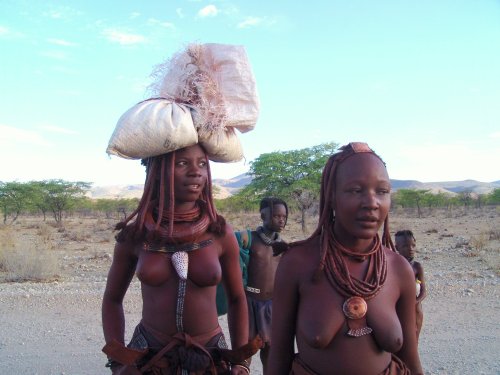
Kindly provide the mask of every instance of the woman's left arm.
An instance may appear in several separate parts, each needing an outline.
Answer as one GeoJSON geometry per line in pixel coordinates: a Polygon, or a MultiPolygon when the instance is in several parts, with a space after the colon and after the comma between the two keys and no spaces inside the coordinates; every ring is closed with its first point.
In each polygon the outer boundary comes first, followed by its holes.
{"type": "Polygon", "coordinates": [[[417,271],[416,275],[417,277],[420,281],[421,282],[420,287],[420,293],[418,297],[417,298],[417,302],[420,302],[424,300],[427,295],[426,284],[423,267],[420,262],[415,262],[416,269],[417,271]]]}
{"type": "Polygon", "coordinates": [[[236,349],[248,343],[248,336],[249,328],[247,303],[245,293],[243,287],[242,275],[239,260],[239,247],[231,226],[226,223],[226,230],[224,235],[221,239],[223,248],[220,260],[222,271],[222,282],[227,295],[228,307],[228,325],[232,348],[236,349]]]}
{"type": "Polygon", "coordinates": [[[415,283],[414,272],[410,265],[403,257],[396,259],[396,263],[394,268],[398,278],[400,287],[400,296],[397,302],[396,307],[397,314],[401,324],[403,333],[403,344],[401,350],[397,354],[405,363],[410,369],[413,375],[423,374],[418,351],[416,332],[415,301],[416,301],[415,292],[415,283]]]}

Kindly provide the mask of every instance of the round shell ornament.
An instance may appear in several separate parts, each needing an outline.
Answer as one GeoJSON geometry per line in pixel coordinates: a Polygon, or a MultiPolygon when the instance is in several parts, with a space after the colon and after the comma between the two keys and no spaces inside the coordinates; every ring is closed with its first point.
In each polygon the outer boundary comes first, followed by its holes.
{"type": "Polygon", "coordinates": [[[188,254],[186,251],[176,251],[172,256],[171,260],[174,267],[180,279],[185,280],[187,279],[188,269],[188,265],[189,261],[188,254]]]}
{"type": "Polygon", "coordinates": [[[362,318],[366,315],[367,309],[367,305],[366,301],[362,298],[357,296],[354,296],[349,298],[344,302],[343,307],[343,312],[346,317],[350,319],[358,319],[362,318]]]}

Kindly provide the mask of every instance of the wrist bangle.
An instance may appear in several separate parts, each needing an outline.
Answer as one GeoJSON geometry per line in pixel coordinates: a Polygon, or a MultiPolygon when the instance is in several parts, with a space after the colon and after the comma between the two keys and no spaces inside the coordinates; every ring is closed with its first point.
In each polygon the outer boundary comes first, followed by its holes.
{"type": "Polygon", "coordinates": [[[235,364],[231,365],[234,367],[238,366],[244,369],[247,373],[248,374],[250,374],[250,369],[246,366],[242,364],[235,364]]]}

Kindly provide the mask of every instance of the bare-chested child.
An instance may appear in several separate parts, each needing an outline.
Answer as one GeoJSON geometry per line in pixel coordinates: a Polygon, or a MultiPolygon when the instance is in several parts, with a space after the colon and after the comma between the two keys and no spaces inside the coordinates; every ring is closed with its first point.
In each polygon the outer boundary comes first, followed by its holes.
{"type": "Polygon", "coordinates": [[[426,287],[423,266],[419,262],[414,260],[416,248],[416,240],[411,230],[400,230],[395,235],[395,245],[398,252],[408,260],[413,269],[415,275],[416,287],[416,324],[417,342],[420,334],[423,321],[423,311],[421,303],[426,296],[426,287]]]}
{"type": "Polygon", "coordinates": [[[263,225],[251,232],[251,242],[248,267],[248,279],[246,291],[249,315],[249,338],[253,338],[258,334],[262,338],[263,346],[260,351],[260,357],[265,374],[267,370],[267,360],[271,343],[271,326],[272,302],[274,287],[274,279],[280,256],[273,256],[272,244],[281,241],[280,233],[284,228],[287,222],[288,212],[287,204],[283,200],[276,198],[263,198],[260,203],[260,212],[263,225]]]}

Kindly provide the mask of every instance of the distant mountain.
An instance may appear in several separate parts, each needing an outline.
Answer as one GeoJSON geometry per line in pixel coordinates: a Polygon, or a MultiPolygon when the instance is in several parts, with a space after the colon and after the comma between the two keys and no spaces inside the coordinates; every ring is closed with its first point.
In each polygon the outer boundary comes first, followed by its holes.
{"type": "MultiPolygon", "coordinates": [[[[471,180],[457,181],[431,182],[425,183],[414,180],[391,180],[393,192],[399,189],[427,189],[434,193],[441,192],[456,194],[464,191],[468,191],[479,194],[485,194],[491,192],[496,188],[500,188],[500,180],[488,183],[471,180]]],[[[97,186],[91,189],[88,196],[93,199],[97,199],[140,198],[143,190],[143,184],[139,185],[125,185],[97,186]]],[[[245,173],[229,179],[214,179],[213,184],[217,191],[216,198],[223,199],[234,194],[239,190],[250,183],[253,178],[245,173]]]]}

